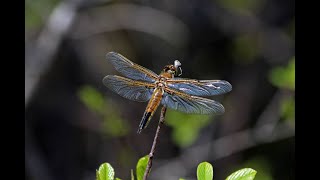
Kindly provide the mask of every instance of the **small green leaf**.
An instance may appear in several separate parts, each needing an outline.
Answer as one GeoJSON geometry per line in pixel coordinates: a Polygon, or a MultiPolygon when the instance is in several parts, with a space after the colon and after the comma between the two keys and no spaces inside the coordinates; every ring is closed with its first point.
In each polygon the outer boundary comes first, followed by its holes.
{"type": "Polygon", "coordinates": [[[115,178],[115,180],[122,180],[119,178],[115,178]]]}
{"type": "Polygon", "coordinates": [[[250,168],[246,168],[239,170],[233,173],[226,178],[226,180],[253,180],[257,172],[257,171],[254,170],[250,168]]]}
{"type": "Polygon", "coordinates": [[[195,142],[199,135],[200,130],[204,127],[208,125],[213,120],[212,116],[208,115],[192,115],[170,110],[171,111],[168,111],[166,115],[166,119],[165,124],[173,128],[172,138],[174,143],[179,146],[182,147],[186,147],[190,145],[195,142]]]}
{"type": "Polygon", "coordinates": [[[79,90],[78,95],[83,103],[92,111],[96,112],[97,113],[101,113],[101,115],[104,111],[105,104],[103,95],[97,90],[94,87],[87,85],[85,86],[84,86],[79,90]]]}
{"type": "Polygon", "coordinates": [[[99,170],[97,170],[96,175],[96,179],[99,180],[114,180],[114,176],[115,174],[114,170],[110,164],[108,163],[102,163],[104,164],[100,165],[99,170]]]}
{"type": "Polygon", "coordinates": [[[213,168],[211,164],[207,162],[203,162],[199,164],[197,168],[197,176],[198,180],[212,180],[213,178],[213,168]]]}
{"type": "Polygon", "coordinates": [[[121,118],[121,114],[119,111],[110,100],[104,98],[103,94],[93,87],[88,85],[84,85],[86,86],[81,87],[79,91],[78,90],[78,95],[81,101],[86,105],[88,109],[100,116],[103,120],[102,125],[103,132],[114,137],[120,137],[124,136],[129,132],[130,128],[126,121],[121,118]]]}
{"type": "Polygon", "coordinates": [[[132,170],[131,168],[131,180],[134,180],[133,168],[132,170]]]}
{"type": "Polygon", "coordinates": [[[273,85],[279,88],[287,89],[291,90],[295,90],[295,58],[293,57],[289,62],[287,66],[285,67],[276,67],[272,69],[269,75],[269,79],[273,85]]]}
{"type": "Polygon", "coordinates": [[[183,178],[179,178],[179,180],[186,180],[183,178]]]}
{"type": "Polygon", "coordinates": [[[142,180],[146,169],[148,163],[149,157],[148,155],[147,155],[143,157],[139,159],[139,160],[136,167],[136,172],[137,180],[142,180]]]}

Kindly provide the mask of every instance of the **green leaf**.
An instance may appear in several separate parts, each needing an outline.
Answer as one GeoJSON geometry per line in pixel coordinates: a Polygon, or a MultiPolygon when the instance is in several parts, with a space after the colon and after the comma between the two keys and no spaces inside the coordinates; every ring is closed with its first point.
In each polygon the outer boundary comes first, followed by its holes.
{"type": "Polygon", "coordinates": [[[78,95],[79,96],[81,101],[92,111],[103,118],[102,126],[103,132],[114,137],[121,137],[127,135],[130,129],[129,130],[129,125],[122,119],[119,111],[110,100],[104,98],[103,94],[101,93],[93,87],[88,85],[84,86],[79,90],[78,95]]]}
{"type": "Polygon", "coordinates": [[[114,176],[115,174],[114,170],[110,164],[108,163],[102,163],[104,164],[100,165],[99,170],[97,170],[96,175],[96,179],[99,180],[114,180],[114,176]]]}
{"type": "Polygon", "coordinates": [[[115,178],[115,180],[122,180],[119,178],[115,178]]]}
{"type": "Polygon", "coordinates": [[[287,66],[285,67],[277,67],[273,68],[269,75],[269,78],[272,84],[277,87],[280,88],[292,90],[295,90],[295,58],[293,57],[289,62],[287,66]]]}
{"type": "Polygon", "coordinates": [[[198,137],[199,133],[201,129],[202,128],[206,126],[213,120],[212,116],[208,115],[198,115],[182,113],[177,111],[173,111],[169,110],[166,115],[166,119],[165,124],[173,128],[172,138],[175,144],[179,146],[180,147],[186,147],[192,144],[198,137]]]}
{"type": "Polygon", "coordinates": [[[131,180],[134,180],[133,168],[132,170],[131,168],[131,180]]]}
{"type": "Polygon", "coordinates": [[[212,180],[213,178],[213,168],[211,164],[207,162],[203,162],[199,164],[197,168],[197,176],[198,180],[212,180]]]}
{"type": "Polygon", "coordinates": [[[83,87],[79,90],[78,94],[81,100],[90,110],[95,112],[98,113],[103,114],[105,109],[105,104],[103,95],[94,88],[88,85],[83,87]]]}
{"type": "Polygon", "coordinates": [[[183,178],[179,178],[179,180],[186,180],[183,178]]]}
{"type": "Polygon", "coordinates": [[[233,173],[226,178],[226,180],[253,180],[257,172],[257,171],[254,170],[250,168],[246,168],[239,170],[233,173]]]}
{"type": "Polygon", "coordinates": [[[149,157],[148,155],[147,155],[143,157],[139,159],[139,160],[136,167],[136,172],[137,180],[142,180],[146,169],[148,163],[149,157]]]}

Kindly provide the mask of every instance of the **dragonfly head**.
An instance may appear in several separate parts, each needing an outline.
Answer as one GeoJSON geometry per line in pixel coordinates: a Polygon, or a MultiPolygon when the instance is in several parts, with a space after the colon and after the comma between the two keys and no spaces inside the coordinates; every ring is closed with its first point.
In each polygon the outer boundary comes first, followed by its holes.
{"type": "Polygon", "coordinates": [[[181,63],[177,60],[175,60],[173,65],[167,65],[165,66],[163,71],[167,73],[169,73],[173,75],[174,76],[180,76],[182,74],[181,63]]]}

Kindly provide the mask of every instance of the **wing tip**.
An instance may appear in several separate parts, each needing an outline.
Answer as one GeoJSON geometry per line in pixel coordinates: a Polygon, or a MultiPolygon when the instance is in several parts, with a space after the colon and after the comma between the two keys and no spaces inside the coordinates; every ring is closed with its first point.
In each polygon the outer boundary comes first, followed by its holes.
{"type": "Polygon", "coordinates": [[[223,105],[221,103],[219,107],[220,108],[218,112],[215,114],[219,115],[223,115],[225,113],[225,109],[223,105]]]}
{"type": "Polygon", "coordinates": [[[224,89],[224,93],[228,93],[228,92],[232,91],[232,87],[231,83],[225,80],[220,80],[223,84],[224,88],[222,89],[224,89]]]}
{"type": "Polygon", "coordinates": [[[105,85],[107,85],[108,78],[109,80],[111,75],[107,75],[102,79],[102,83],[105,85]]]}
{"type": "Polygon", "coordinates": [[[107,75],[103,78],[104,79],[102,80],[107,79],[113,76],[114,75],[107,75]]]}
{"type": "Polygon", "coordinates": [[[117,78],[119,76],[113,75],[106,75],[102,80],[102,82],[105,86],[109,87],[109,85],[110,81],[111,81],[117,78]]]}
{"type": "Polygon", "coordinates": [[[232,91],[232,87],[231,83],[230,83],[227,81],[225,81],[226,84],[228,88],[228,92],[232,91]]]}
{"type": "Polygon", "coordinates": [[[108,58],[119,54],[119,53],[111,51],[112,52],[108,52],[106,55],[107,60],[108,58]]]}
{"type": "Polygon", "coordinates": [[[217,115],[223,115],[225,113],[225,109],[223,105],[219,102],[212,100],[214,104],[213,105],[211,109],[212,111],[208,114],[212,114],[210,113],[217,115]]]}

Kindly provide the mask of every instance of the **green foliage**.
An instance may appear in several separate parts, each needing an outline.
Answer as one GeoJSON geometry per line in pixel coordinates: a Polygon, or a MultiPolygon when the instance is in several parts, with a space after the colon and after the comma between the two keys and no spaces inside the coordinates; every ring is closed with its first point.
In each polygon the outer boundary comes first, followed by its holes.
{"type": "Polygon", "coordinates": [[[192,144],[197,138],[199,134],[199,131],[204,127],[209,124],[212,119],[212,116],[206,115],[201,115],[187,114],[176,111],[172,111],[168,110],[166,115],[166,119],[165,123],[169,126],[173,128],[172,138],[175,144],[181,147],[186,147],[192,144]]]}
{"type": "Polygon", "coordinates": [[[143,157],[139,159],[139,160],[136,166],[136,172],[137,180],[142,180],[147,166],[149,160],[149,156],[147,155],[143,157]]]}
{"type": "MultiPolygon", "coordinates": [[[[198,165],[197,170],[197,180],[213,180],[213,169],[212,165],[208,162],[203,162],[198,165]]],[[[228,176],[226,180],[253,180],[257,172],[257,171],[254,170],[250,168],[244,168],[233,173],[229,176],[228,176]]],[[[96,180],[114,180],[114,177],[115,173],[112,167],[109,163],[105,163],[100,166],[99,170],[97,170],[96,175],[96,180]]],[[[140,158],[136,166],[136,170],[137,180],[142,180],[149,160],[149,156],[147,155],[141,158],[140,158]]],[[[135,180],[132,168],[131,171],[131,180],[135,180]]],[[[186,180],[183,178],[179,178],[179,180],[186,180]]],[[[120,178],[116,178],[115,180],[121,180],[120,178]]]]}
{"type": "Polygon", "coordinates": [[[252,180],[254,179],[257,172],[257,171],[254,170],[250,168],[245,168],[240,170],[239,170],[233,173],[226,178],[226,180],[252,180]]]}
{"type": "MultiPolygon", "coordinates": [[[[287,66],[285,67],[277,67],[271,70],[269,77],[270,80],[273,85],[281,89],[293,91],[295,91],[295,57],[293,57],[289,62],[287,66]]],[[[280,106],[281,117],[286,120],[290,120],[294,121],[295,117],[295,100],[293,95],[289,95],[291,96],[287,97],[281,101],[281,108],[280,106]]]]}
{"type": "Polygon", "coordinates": [[[110,164],[108,163],[104,163],[98,168],[100,169],[96,171],[96,179],[99,180],[114,180],[114,176],[115,174],[114,170],[110,164]]]}
{"type": "Polygon", "coordinates": [[[272,84],[277,87],[280,88],[284,89],[295,90],[295,57],[293,57],[289,62],[287,66],[285,67],[277,67],[273,69],[272,70],[269,76],[269,78],[272,84]]]}
{"type": "Polygon", "coordinates": [[[198,180],[212,180],[213,178],[213,168],[211,164],[207,162],[203,162],[199,164],[197,168],[197,176],[198,180]]]}
{"type": "Polygon", "coordinates": [[[113,106],[110,100],[104,98],[104,96],[94,88],[91,86],[86,85],[88,86],[84,86],[78,91],[78,95],[80,99],[88,108],[90,110],[100,116],[103,120],[102,124],[103,130],[106,134],[116,137],[119,137],[127,135],[129,131],[129,126],[121,117],[117,107],[113,106]]]}
{"type": "Polygon", "coordinates": [[[84,104],[92,111],[103,114],[105,110],[105,104],[103,95],[97,91],[97,90],[90,86],[84,86],[80,89],[79,94],[79,95],[84,104]]]}

